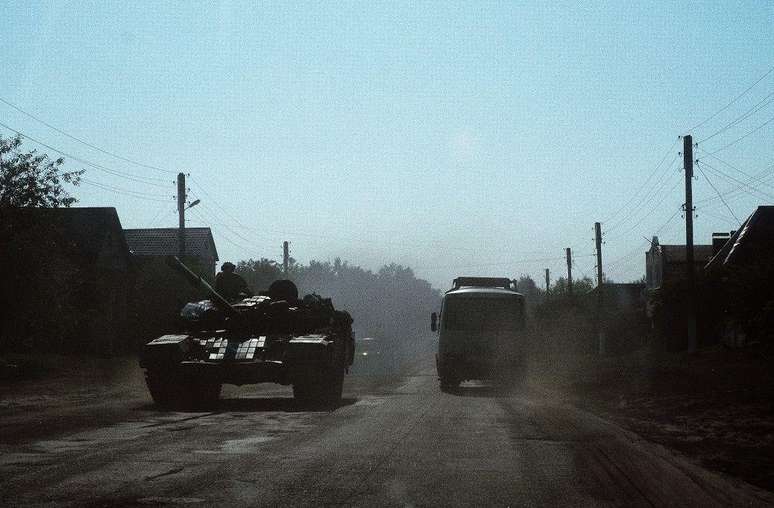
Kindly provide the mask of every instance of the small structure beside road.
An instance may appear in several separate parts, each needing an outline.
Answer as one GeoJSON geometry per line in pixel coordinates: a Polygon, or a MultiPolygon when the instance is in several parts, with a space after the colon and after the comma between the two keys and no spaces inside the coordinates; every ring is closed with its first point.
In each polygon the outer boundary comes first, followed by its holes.
{"type": "MultiPolygon", "coordinates": [[[[142,229],[125,229],[124,233],[130,251],[140,266],[162,260],[167,256],[179,254],[179,230],[175,228],[146,228],[142,229]]],[[[185,228],[185,245],[186,259],[195,259],[197,266],[211,278],[216,274],[216,265],[219,258],[211,230],[207,227],[199,227],[195,228],[185,228]]]]}
{"type": "Polygon", "coordinates": [[[85,352],[111,354],[127,350],[128,311],[133,283],[133,274],[128,250],[116,209],[111,207],[92,208],[3,208],[0,224],[0,278],[3,282],[0,291],[5,316],[0,331],[0,344],[5,351],[85,352]]]}

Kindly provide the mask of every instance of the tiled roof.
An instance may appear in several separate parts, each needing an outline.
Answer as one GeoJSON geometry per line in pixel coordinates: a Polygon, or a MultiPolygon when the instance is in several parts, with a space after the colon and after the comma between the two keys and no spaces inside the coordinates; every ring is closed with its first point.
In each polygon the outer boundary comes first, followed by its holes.
{"type": "MultiPolygon", "coordinates": [[[[129,249],[133,254],[141,256],[157,256],[176,255],[178,251],[178,228],[154,228],[152,229],[125,229],[124,232],[129,249]]],[[[218,258],[217,252],[210,228],[185,228],[186,236],[185,242],[186,254],[195,256],[218,258]]]]}

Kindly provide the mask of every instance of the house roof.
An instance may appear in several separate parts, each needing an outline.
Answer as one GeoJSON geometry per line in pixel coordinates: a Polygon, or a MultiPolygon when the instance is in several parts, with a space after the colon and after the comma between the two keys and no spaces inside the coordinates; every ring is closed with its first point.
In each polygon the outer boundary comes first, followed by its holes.
{"type": "MultiPolygon", "coordinates": [[[[686,263],[687,251],[685,245],[660,245],[661,252],[666,260],[673,263],[686,263]]],[[[713,245],[694,245],[694,256],[695,262],[707,262],[713,255],[713,245]]]]}
{"type": "Polygon", "coordinates": [[[36,233],[54,243],[56,247],[76,256],[92,261],[100,255],[105,243],[107,235],[112,235],[122,248],[119,249],[123,255],[128,257],[128,249],[118,215],[114,207],[24,208],[4,208],[1,213],[5,234],[14,235],[22,232],[35,234],[36,233]]]}
{"type": "MultiPolygon", "coordinates": [[[[158,256],[177,255],[178,249],[178,228],[148,228],[146,229],[125,229],[124,233],[131,252],[139,256],[158,256]]],[[[206,227],[199,228],[185,228],[186,254],[201,257],[212,257],[215,261],[219,259],[213,237],[210,228],[206,227]]]]}
{"type": "Polygon", "coordinates": [[[774,259],[774,206],[759,206],[746,220],[742,225],[729,239],[707,265],[706,269],[715,269],[721,266],[734,266],[743,265],[755,262],[771,263],[774,259]]]}

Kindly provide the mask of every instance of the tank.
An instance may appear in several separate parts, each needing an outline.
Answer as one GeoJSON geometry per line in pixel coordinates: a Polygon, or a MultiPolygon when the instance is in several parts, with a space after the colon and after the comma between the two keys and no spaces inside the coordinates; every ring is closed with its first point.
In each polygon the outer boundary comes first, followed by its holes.
{"type": "Polygon", "coordinates": [[[176,257],[169,257],[167,263],[182,274],[191,283],[210,294],[207,300],[189,303],[181,310],[182,332],[160,336],[144,346],[140,358],[149,391],[156,404],[163,408],[200,408],[216,406],[223,384],[241,385],[269,382],[292,386],[295,399],[303,405],[334,406],[340,403],[344,376],[353,362],[355,345],[351,326],[353,321],[348,312],[335,309],[330,299],[313,294],[299,298],[296,286],[289,280],[275,281],[266,292],[231,303],[221,296],[204,280],[189,269],[176,257]]]}

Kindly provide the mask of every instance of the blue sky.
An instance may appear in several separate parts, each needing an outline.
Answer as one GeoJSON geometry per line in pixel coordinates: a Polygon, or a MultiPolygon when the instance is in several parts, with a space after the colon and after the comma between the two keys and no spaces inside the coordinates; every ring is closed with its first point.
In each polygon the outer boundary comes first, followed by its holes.
{"type": "MultiPolygon", "coordinates": [[[[531,275],[539,281],[546,266],[557,276],[564,270],[563,247],[571,246],[577,256],[574,274],[593,275],[593,222],[605,221],[605,271],[612,280],[630,280],[644,274],[645,239],[659,231],[662,242],[681,243],[682,174],[676,138],[729,103],[774,66],[774,3],[762,2],[661,2],[631,6],[625,3],[279,2],[134,3],[122,6],[102,2],[6,3],[2,20],[0,97],[68,133],[108,151],[170,173],[132,164],[89,148],[0,103],[1,122],[51,146],[134,179],[87,167],[88,182],[74,191],[83,206],[116,206],[124,227],[176,226],[174,172],[189,172],[192,195],[203,202],[189,213],[189,226],[212,226],[222,260],[281,256],[281,241],[291,240],[292,255],[301,261],[343,258],[371,269],[392,261],[415,267],[417,274],[444,289],[456,275],[531,275]],[[648,180],[661,158],[666,163],[648,180]]],[[[716,116],[691,133],[703,151],[722,150],[707,160],[707,176],[722,193],[740,186],[739,181],[774,166],[773,121],[728,148],[723,147],[773,118],[774,72],[716,116]],[[761,109],[703,143],[704,139],[758,104],[761,109]]],[[[697,205],[696,243],[704,243],[712,232],[733,229],[736,219],[718,199],[697,205]]],[[[774,194],[767,181],[727,196],[729,207],[741,219],[774,194]]],[[[717,195],[701,174],[695,182],[697,202],[717,195]]],[[[70,169],[84,165],[68,160],[70,169]]]]}

